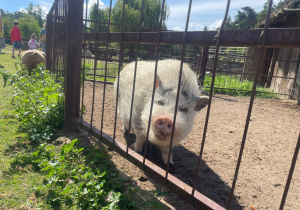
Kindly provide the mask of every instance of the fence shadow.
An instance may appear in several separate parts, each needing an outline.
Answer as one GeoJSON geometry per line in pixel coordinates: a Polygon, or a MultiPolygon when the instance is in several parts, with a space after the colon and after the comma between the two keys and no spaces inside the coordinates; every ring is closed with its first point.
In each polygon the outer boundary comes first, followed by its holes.
{"type": "MultiPolygon", "coordinates": [[[[196,189],[198,191],[207,197],[225,208],[226,208],[230,193],[230,187],[222,180],[218,174],[216,174],[202,159],[201,163],[197,182],[196,189]]],[[[192,187],[198,161],[198,155],[188,150],[182,146],[175,146],[172,151],[173,157],[174,165],[170,165],[170,174],[171,174],[182,181],[188,185],[192,187]]],[[[158,147],[148,142],[147,147],[147,151],[146,158],[160,167],[166,170],[166,166],[163,162],[161,158],[161,153],[158,147]]],[[[126,133],[125,132],[124,137],[131,148],[135,140],[135,135],[126,133]]],[[[234,196],[231,205],[231,209],[239,210],[244,208],[239,204],[236,196],[234,196]]],[[[145,145],[144,143],[143,151],[144,153],[145,145]]]]}

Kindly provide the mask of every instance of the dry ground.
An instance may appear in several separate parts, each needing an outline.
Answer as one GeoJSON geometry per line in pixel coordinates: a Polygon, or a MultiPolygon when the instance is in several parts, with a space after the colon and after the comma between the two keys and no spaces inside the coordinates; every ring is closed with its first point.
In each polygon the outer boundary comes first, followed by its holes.
{"type": "MultiPolygon", "coordinates": [[[[231,209],[250,209],[249,205],[259,209],[278,209],[280,203],[300,129],[300,108],[295,101],[280,99],[260,99],[255,100],[241,165],[235,190],[231,209]]],[[[202,163],[197,184],[197,190],[209,198],[223,206],[226,207],[233,179],[243,134],[250,98],[233,97],[222,95],[215,95],[213,98],[202,163]]],[[[173,150],[175,166],[169,172],[191,186],[194,175],[200,149],[205,118],[207,109],[203,109],[196,117],[193,130],[188,138],[173,150]]],[[[106,85],[106,91],[103,124],[103,132],[113,136],[115,105],[112,85],[106,85]]],[[[298,160],[284,209],[300,209],[300,166],[298,160]]],[[[96,128],[101,129],[101,122],[103,98],[103,84],[96,83],[95,94],[93,124],[96,128]]],[[[136,180],[144,173],[115,153],[114,160],[117,166],[124,172],[136,180]]],[[[84,104],[87,109],[84,120],[90,123],[92,107],[93,84],[86,82],[84,89],[84,104]]],[[[192,209],[189,205],[179,199],[171,193],[165,199],[168,204],[168,208],[183,209],[192,209]]],[[[148,149],[147,158],[161,167],[166,168],[162,163],[159,151],[152,144],[148,149]]],[[[160,186],[156,181],[149,177],[147,182],[137,182],[143,189],[152,190],[160,186]]],[[[125,144],[126,141],[122,132],[122,124],[118,118],[115,138],[125,144]]],[[[129,137],[130,143],[134,142],[134,134],[129,137]]]]}

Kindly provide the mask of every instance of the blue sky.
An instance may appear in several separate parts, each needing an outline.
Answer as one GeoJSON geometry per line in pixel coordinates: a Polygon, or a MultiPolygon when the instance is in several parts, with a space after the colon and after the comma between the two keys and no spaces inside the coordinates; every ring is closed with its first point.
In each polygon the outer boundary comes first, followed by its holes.
{"type": "MultiPolygon", "coordinates": [[[[202,30],[205,25],[212,30],[219,26],[221,22],[224,17],[227,1],[228,0],[213,0],[215,1],[207,0],[194,0],[192,6],[189,28],[189,30],[202,30]]],[[[169,30],[184,30],[188,7],[189,0],[166,0],[171,12],[167,22],[167,26],[169,30]]],[[[12,12],[20,10],[27,8],[30,2],[34,2],[34,4],[38,4],[42,7],[44,16],[48,12],[52,5],[54,1],[52,0],[15,0],[11,1],[7,0],[0,0],[0,8],[6,11],[12,12]]],[[[242,7],[248,6],[252,7],[256,12],[262,11],[264,3],[268,0],[231,0],[231,5],[229,13],[230,16],[233,20],[239,9],[240,11],[242,7]]],[[[98,4],[102,7],[109,6],[109,0],[103,0],[98,4]]],[[[89,6],[97,2],[97,0],[89,0],[89,6]]],[[[280,0],[273,0],[276,5],[280,0]]],[[[112,0],[113,4],[117,0],[112,0]]]]}

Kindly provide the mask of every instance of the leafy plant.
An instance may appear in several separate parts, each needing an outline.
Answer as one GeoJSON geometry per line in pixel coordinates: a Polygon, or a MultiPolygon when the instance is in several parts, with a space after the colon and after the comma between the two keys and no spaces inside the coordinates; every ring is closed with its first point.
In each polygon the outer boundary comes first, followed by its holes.
{"type": "Polygon", "coordinates": [[[55,130],[60,129],[63,127],[64,100],[62,86],[58,83],[55,82],[55,76],[53,75],[42,66],[38,66],[37,68],[32,70],[31,75],[28,75],[28,71],[19,71],[14,75],[10,76],[15,89],[12,101],[15,107],[14,113],[21,124],[20,128],[28,134],[30,139],[34,141],[41,139],[42,140],[49,140],[53,135],[55,130]]]}
{"type": "Polygon", "coordinates": [[[55,147],[44,144],[41,145],[36,152],[32,153],[32,158],[34,163],[38,164],[40,170],[46,173],[47,177],[44,181],[43,185],[36,188],[36,195],[46,197],[47,201],[53,208],[72,207],[76,207],[82,209],[119,209],[122,205],[122,209],[129,208],[130,203],[124,202],[127,201],[126,197],[120,192],[121,188],[120,180],[115,172],[111,171],[111,166],[108,160],[109,156],[101,150],[88,147],[77,147],[77,138],[69,144],[62,146],[59,152],[55,152],[55,147]]]}

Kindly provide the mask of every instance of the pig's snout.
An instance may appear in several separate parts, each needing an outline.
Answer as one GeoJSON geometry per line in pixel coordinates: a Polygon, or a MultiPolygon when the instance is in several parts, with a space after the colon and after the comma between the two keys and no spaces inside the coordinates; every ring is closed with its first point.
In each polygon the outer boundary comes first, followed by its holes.
{"type": "Polygon", "coordinates": [[[158,118],[155,122],[156,132],[156,136],[157,136],[159,140],[164,140],[171,137],[171,135],[173,127],[173,121],[168,118],[158,118]]]}

